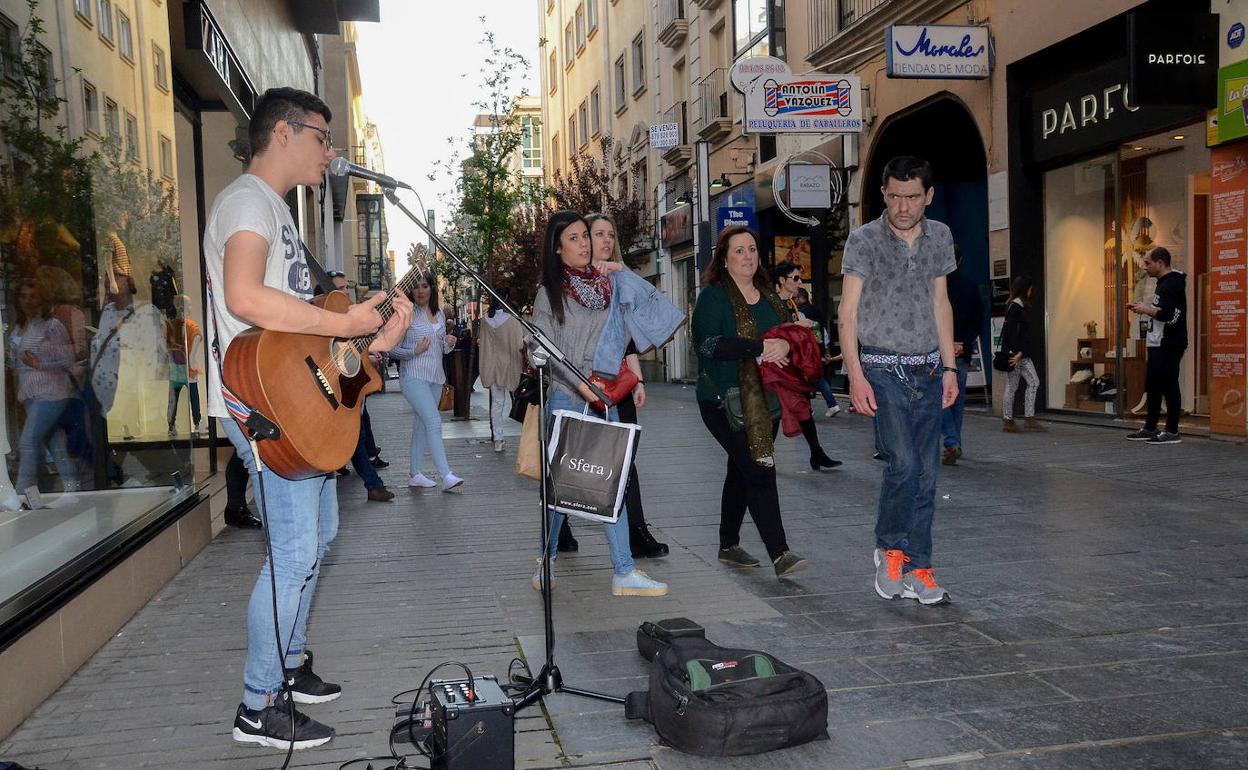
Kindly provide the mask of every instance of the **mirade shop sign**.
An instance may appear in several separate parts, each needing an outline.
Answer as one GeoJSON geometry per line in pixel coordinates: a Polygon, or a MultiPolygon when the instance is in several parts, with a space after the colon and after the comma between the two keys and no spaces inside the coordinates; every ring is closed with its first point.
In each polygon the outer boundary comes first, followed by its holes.
{"type": "Polygon", "coordinates": [[[1171,106],[1150,106],[1137,104],[1129,84],[1129,64],[1125,57],[1087,72],[1064,80],[1057,85],[1038,91],[1028,100],[1024,100],[1026,117],[1031,126],[1030,161],[1046,163],[1065,157],[1099,149],[1127,139],[1175,125],[1191,117],[1191,108],[1171,106]]]}

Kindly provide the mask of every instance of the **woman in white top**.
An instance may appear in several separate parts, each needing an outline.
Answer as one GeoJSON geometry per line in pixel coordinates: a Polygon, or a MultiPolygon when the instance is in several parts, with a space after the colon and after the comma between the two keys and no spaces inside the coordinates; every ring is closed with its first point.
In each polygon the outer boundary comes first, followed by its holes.
{"type": "Polygon", "coordinates": [[[410,478],[408,484],[413,487],[435,487],[437,483],[422,473],[423,456],[428,448],[441,479],[443,492],[461,486],[464,480],[451,473],[443,443],[441,419],[438,408],[443,385],[446,381],[442,357],[455,346],[456,337],[445,333],[446,321],[439,307],[435,275],[425,273],[417,278],[409,295],[414,305],[413,320],[401,344],[391,351],[391,356],[402,361],[400,383],[402,392],[415,412],[410,455],[410,478]]]}

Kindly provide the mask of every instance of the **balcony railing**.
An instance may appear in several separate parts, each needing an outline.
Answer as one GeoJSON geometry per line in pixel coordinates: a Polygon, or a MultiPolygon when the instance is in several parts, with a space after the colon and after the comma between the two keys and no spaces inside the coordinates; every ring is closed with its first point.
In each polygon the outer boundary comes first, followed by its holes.
{"type": "Polygon", "coordinates": [[[688,22],[685,9],[684,0],[660,0],[659,9],[658,39],[664,45],[674,48],[684,41],[688,33],[688,22]]]}
{"type": "MultiPolygon", "coordinates": [[[[879,26],[897,19],[904,12],[902,0],[810,0],[807,25],[811,54],[806,60],[820,66],[819,61],[838,37],[859,35],[864,42],[879,32],[868,19],[877,19],[879,26]],[[892,5],[893,11],[880,10],[892,5]]],[[[936,1],[936,7],[942,9],[946,6],[952,6],[961,0],[949,0],[948,3],[936,1]]],[[[939,18],[939,14],[933,12],[932,19],[939,18]]],[[[931,6],[930,1],[925,7],[931,6]]]]}
{"type": "Polygon", "coordinates": [[[876,8],[886,4],[891,0],[837,0],[839,12],[840,28],[844,29],[855,23],[876,8]]]}
{"type": "Polygon", "coordinates": [[[732,115],[729,110],[729,96],[726,84],[727,80],[725,68],[720,68],[713,71],[698,84],[699,95],[697,129],[700,136],[709,141],[714,141],[731,132],[732,115]]]}

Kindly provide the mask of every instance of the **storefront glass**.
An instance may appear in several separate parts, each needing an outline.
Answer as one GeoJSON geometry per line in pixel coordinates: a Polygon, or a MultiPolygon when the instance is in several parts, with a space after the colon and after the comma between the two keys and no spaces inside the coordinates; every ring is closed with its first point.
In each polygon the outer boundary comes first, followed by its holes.
{"type": "Polygon", "coordinates": [[[1197,350],[1184,358],[1181,382],[1186,410],[1206,409],[1206,377],[1198,376],[1203,309],[1201,287],[1207,287],[1207,253],[1209,152],[1204,145],[1204,127],[1198,124],[1125,143],[1116,152],[1046,172],[1044,182],[1045,313],[1046,317],[1047,407],[1113,415],[1142,413],[1146,347],[1141,318],[1126,311],[1126,303],[1151,299],[1155,282],[1143,271],[1143,256],[1156,246],[1165,246],[1173,256],[1172,268],[1189,273],[1188,325],[1197,350]]]}
{"type": "MultiPolygon", "coordinates": [[[[0,568],[0,624],[50,575],[95,553],[126,532],[192,496],[192,437],[202,426],[196,381],[203,367],[203,338],[195,301],[185,286],[173,102],[167,83],[148,82],[123,53],[96,51],[97,37],[82,21],[70,19],[67,29],[38,33],[28,17],[3,20],[26,32],[7,64],[21,71],[50,73],[44,81],[16,77],[0,79],[0,299],[4,369],[0,394],[0,568]],[[51,54],[54,42],[68,38],[71,55],[51,54]],[[60,71],[65,60],[75,65],[71,73],[60,71]]],[[[163,6],[143,11],[141,49],[168,51],[168,27],[163,6]]],[[[33,12],[54,28],[57,15],[50,3],[34,3],[33,12]]]]}

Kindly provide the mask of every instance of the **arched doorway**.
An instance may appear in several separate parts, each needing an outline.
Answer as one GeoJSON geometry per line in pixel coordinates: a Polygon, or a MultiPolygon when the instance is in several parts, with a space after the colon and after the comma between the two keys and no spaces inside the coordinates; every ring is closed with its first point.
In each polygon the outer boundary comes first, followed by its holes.
{"type": "Polygon", "coordinates": [[[990,280],[988,253],[988,215],[986,154],[978,126],[961,100],[950,94],[940,94],[925,102],[886,120],[871,151],[863,180],[862,209],[864,222],[879,217],[884,209],[880,183],[884,167],[892,157],[910,155],[926,159],[933,165],[935,195],[926,215],[949,226],[962,255],[961,273],[979,287],[985,310],[984,334],[980,337],[986,351],[988,343],[988,310],[990,306],[990,280]]]}

